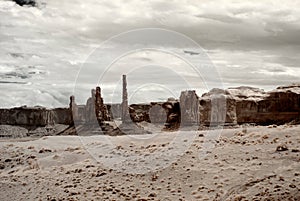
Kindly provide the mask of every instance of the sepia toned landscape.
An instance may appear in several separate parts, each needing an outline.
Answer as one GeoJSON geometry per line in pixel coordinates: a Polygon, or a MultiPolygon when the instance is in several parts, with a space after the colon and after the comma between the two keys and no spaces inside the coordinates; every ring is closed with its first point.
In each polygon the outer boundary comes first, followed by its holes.
{"type": "Polygon", "coordinates": [[[12,122],[11,125],[1,125],[1,195],[4,200],[75,200],[263,200],[299,200],[300,166],[300,134],[299,119],[300,89],[298,85],[282,87],[267,93],[262,90],[246,87],[234,88],[225,90],[215,89],[199,97],[192,91],[183,91],[179,99],[170,99],[166,102],[143,105],[135,104],[128,107],[126,75],[123,75],[123,102],[119,105],[114,105],[120,113],[113,112],[113,105],[105,105],[99,87],[92,91],[92,96],[84,107],[76,104],[72,95],[69,108],[52,109],[34,108],[22,108],[6,109],[1,111],[1,123],[12,122]]]}
{"type": "Polygon", "coordinates": [[[300,201],[300,45],[299,41],[300,21],[300,2],[287,0],[283,3],[276,0],[267,0],[258,2],[242,0],[156,0],[150,1],[132,0],[128,1],[84,0],[0,0],[0,201],[64,201],[151,201],[300,201]]]}

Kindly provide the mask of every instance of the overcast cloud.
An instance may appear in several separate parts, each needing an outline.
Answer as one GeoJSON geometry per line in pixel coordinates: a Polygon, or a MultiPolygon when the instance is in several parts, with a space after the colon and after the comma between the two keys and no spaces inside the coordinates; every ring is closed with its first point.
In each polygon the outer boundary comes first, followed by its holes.
{"type": "MultiPolygon", "coordinates": [[[[41,105],[49,107],[67,105],[71,94],[78,88],[77,102],[83,103],[90,94],[90,88],[97,84],[90,81],[89,76],[97,68],[106,68],[100,65],[103,58],[91,56],[95,52],[95,48],[106,40],[118,34],[135,29],[150,28],[160,28],[174,31],[187,36],[198,43],[205,51],[216,68],[223,82],[224,87],[247,85],[261,88],[268,90],[280,85],[285,85],[295,82],[299,82],[300,72],[300,1],[285,1],[269,0],[263,1],[207,0],[179,0],[165,1],[161,0],[149,1],[134,0],[130,1],[68,0],[37,0],[38,7],[22,7],[9,0],[0,0],[0,88],[1,92],[0,107],[7,107],[25,105],[41,105]],[[87,74],[81,75],[82,79],[78,79],[78,73],[83,71],[87,74]],[[87,65],[94,67],[84,69],[87,65]]],[[[144,66],[128,75],[128,82],[129,92],[132,96],[131,102],[145,102],[151,100],[162,100],[170,96],[179,96],[180,91],[186,89],[187,85],[180,81],[179,75],[186,75],[200,94],[208,89],[203,80],[196,81],[198,77],[188,70],[182,70],[189,68],[185,63],[167,54],[148,51],[139,51],[119,60],[111,74],[99,83],[103,89],[104,97],[108,103],[113,98],[115,102],[120,102],[120,76],[125,68],[129,64],[134,67],[144,66]],[[159,64],[168,68],[158,68],[159,64]]],[[[179,54],[190,47],[180,47],[176,46],[172,48],[179,54]]],[[[197,60],[198,55],[187,55],[192,60],[197,60]]],[[[129,44],[115,44],[121,47],[129,44]]]]}

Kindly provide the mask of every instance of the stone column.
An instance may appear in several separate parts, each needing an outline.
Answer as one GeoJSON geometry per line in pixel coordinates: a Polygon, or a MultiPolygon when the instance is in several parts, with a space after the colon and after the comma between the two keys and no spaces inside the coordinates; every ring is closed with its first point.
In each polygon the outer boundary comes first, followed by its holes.
{"type": "Polygon", "coordinates": [[[52,109],[48,109],[50,110],[46,110],[47,121],[47,125],[49,125],[53,126],[55,123],[54,117],[54,113],[52,109]]]}
{"type": "Polygon", "coordinates": [[[103,121],[104,121],[103,115],[101,111],[101,107],[103,103],[103,100],[101,96],[101,89],[100,87],[96,87],[95,100],[95,113],[98,120],[103,121]]]}
{"type": "Polygon", "coordinates": [[[127,123],[131,121],[130,118],[128,103],[128,97],[127,88],[127,84],[126,75],[123,75],[122,77],[123,81],[123,85],[122,98],[122,116],[121,114],[122,123],[126,123],[127,121],[127,123]]]}
{"type": "Polygon", "coordinates": [[[181,93],[180,100],[181,120],[181,125],[185,126],[198,125],[199,125],[200,117],[199,119],[200,114],[199,107],[199,98],[196,93],[195,90],[191,90],[187,91],[182,91],[181,93]]]}
{"type": "Polygon", "coordinates": [[[226,107],[226,99],[225,95],[215,94],[211,96],[211,125],[224,125],[226,118],[226,112],[227,108],[226,107]]]}
{"type": "Polygon", "coordinates": [[[98,86],[97,88],[96,86],[95,103],[95,108],[96,116],[99,122],[100,121],[109,121],[111,120],[109,115],[108,114],[107,108],[105,104],[104,103],[103,99],[101,95],[101,88],[98,86]]]}
{"type": "Polygon", "coordinates": [[[76,103],[75,102],[75,98],[74,96],[70,96],[70,102],[69,107],[71,114],[72,123],[76,122],[78,119],[78,107],[76,103]]]}
{"type": "Polygon", "coordinates": [[[96,114],[95,109],[96,90],[94,89],[92,89],[91,92],[91,97],[87,100],[86,107],[86,122],[89,123],[93,123],[97,122],[96,114]]]}

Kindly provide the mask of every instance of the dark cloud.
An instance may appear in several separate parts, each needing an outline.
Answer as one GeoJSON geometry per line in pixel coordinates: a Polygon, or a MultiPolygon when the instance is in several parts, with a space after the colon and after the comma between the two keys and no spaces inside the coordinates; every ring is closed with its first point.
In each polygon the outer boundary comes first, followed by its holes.
{"type": "Polygon", "coordinates": [[[17,4],[21,6],[25,6],[23,5],[30,6],[36,6],[37,5],[36,1],[32,0],[11,0],[13,1],[17,4]]]}
{"type": "Polygon", "coordinates": [[[21,82],[7,81],[0,81],[1,84],[27,84],[27,82],[21,82]]]}

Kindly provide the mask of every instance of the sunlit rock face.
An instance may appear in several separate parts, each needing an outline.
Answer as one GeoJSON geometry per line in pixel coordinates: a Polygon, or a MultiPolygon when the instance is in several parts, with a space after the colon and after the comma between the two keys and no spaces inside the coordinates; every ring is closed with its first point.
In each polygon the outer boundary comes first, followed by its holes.
{"type": "Polygon", "coordinates": [[[267,93],[263,99],[258,99],[238,101],[237,104],[237,113],[238,123],[247,123],[252,122],[260,124],[281,124],[289,122],[295,119],[299,118],[300,104],[300,93],[299,86],[288,86],[284,87],[279,87],[276,89],[267,93]]]}
{"type": "Polygon", "coordinates": [[[193,90],[189,90],[191,91],[185,91],[181,92],[180,99],[179,98],[180,103],[181,117],[181,125],[198,125],[199,123],[199,98],[195,91],[193,90]]]}
{"type": "Polygon", "coordinates": [[[200,122],[202,125],[221,124],[235,124],[254,123],[263,125],[274,124],[283,124],[299,118],[300,110],[300,89],[299,85],[279,87],[273,91],[265,92],[260,89],[249,87],[244,87],[230,88],[226,90],[214,89],[200,97],[200,122]],[[224,100],[222,104],[222,99],[224,100]]]}
{"type": "Polygon", "coordinates": [[[232,124],[236,124],[237,122],[236,111],[236,101],[234,97],[226,90],[216,89],[212,89],[210,92],[203,94],[201,98],[199,99],[200,103],[200,125],[215,125],[232,124]]]}

